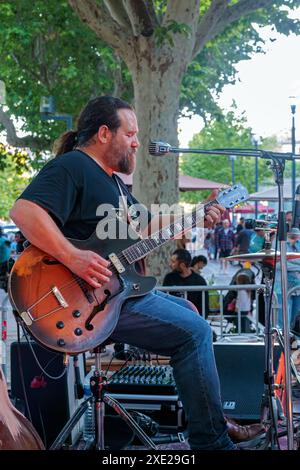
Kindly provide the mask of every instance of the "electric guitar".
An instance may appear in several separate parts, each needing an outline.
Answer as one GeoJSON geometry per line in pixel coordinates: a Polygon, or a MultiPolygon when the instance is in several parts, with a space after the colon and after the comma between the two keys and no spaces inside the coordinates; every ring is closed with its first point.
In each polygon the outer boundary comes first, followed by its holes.
{"type": "MultiPolygon", "coordinates": [[[[113,273],[109,281],[100,288],[95,289],[54,258],[33,245],[28,246],[14,264],[9,280],[9,293],[11,302],[26,328],[43,345],[57,351],[73,354],[90,350],[102,343],[110,336],[116,326],[122,305],[126,299],[145,295],[155,288],[156,281],[154,277],[142,276],[137,273],[134,266],[136,262],[167,242],[174,239],[199,224],[207,209],[215,203],[227,208],[231,208],[247,199],[248,195],[246,188],[238,184],[219,193],[216,199],[198,207],[191,213],[183,216],[145,239],[137,239],[137,235],[126,222],[117,220],[119,233],[128,234],[127,238],[121,236],[114,240],[107,238],[101,241],[96,235],[102,233],[101,221],[97,226],[97,231],[87,240],[70,240],[73,245],[82,250],[92,250],[111,262],[109,268],[113,273]]],[[[107,220],[103,226],[103,231],[107,229],[107,220]]]]}

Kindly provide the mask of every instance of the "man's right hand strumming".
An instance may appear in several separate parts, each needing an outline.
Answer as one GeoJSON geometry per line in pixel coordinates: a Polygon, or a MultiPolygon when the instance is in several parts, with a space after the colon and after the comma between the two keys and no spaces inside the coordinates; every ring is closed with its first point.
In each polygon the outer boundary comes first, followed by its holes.
{"type": "Polygon", "coordinates": [[[68,260],[64,260],[65,266],[69,268],[73,273],[77,275],[84,280],[94,288],[98,288],[110,280],[112,273],[108,268],[110,262],[103,258],[93,251],[82,250],[75,248],[68,260]]]}

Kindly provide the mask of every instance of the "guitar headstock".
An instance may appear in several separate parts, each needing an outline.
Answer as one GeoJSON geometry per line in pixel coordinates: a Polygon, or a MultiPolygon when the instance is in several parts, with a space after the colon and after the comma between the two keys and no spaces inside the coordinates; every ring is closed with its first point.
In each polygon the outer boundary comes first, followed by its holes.
{"type": "Polygon", "coordinates": [[[238,183],[229,188],[227,188],[219,193],[217,197],[216,196],[216,201],[222,206],[225,208],[230,209],[239,204],[247,200],[249,195],[247,190],[245,187],[238,183]]]}

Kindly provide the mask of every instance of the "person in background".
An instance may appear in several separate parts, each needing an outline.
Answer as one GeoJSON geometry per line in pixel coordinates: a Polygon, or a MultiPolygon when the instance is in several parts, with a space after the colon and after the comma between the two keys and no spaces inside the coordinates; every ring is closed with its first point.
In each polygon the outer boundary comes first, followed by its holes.
{"type": "Polygon", "coordinates": [[[21,231],[17,231],[15,235],[16,249],[16,253],[17,255],[23,252],[24,250],[24,243],[26,240],[24,236],[21,231]]]}
{"type": "Polygon", "coordinates": [[[219,250],[218,241],[218,235],[220,230],[222,230],[223,226],[222,222],[220,222],[215,225],[214,234],[213,239],[214,237],[214,259],[216,260],[218,257],[219,250]]]}
{"type": "Polygon", "coordinates": [[[4,236],[2,228],[0,228],[0,273],[6,272],[8,260],[9,260],[11,251],[11,245],[9,240],[4,236]]]}
{"type": "Polygon", "coordinates": [[[209,260],[210,260],[214,257],[215,251],[215,245],[214,232],[213,230],[209,230],[206,234],[204,241],[204,247],[207,251],[207,255],[209,260]]]}
{"type": "Polygon", "coordinates": [[[288,232],[292,229],[293,217],[293,212],[291,211],[287,211],[286,214],[285,220],[286,218],[287,232],[288,232]]]}
{"type": "Polygon", "coordinates": [[[249,246],[249,252],[252,253],[257,252],[263,250],[265,243],[265,231],[263,230],[258,229],[254,229],[255,232],[250,241],[249,246]]]}
{"type": "Polygon", "coordinates": [[[10,241],[4,236],[3,231],[0,227],[0,288],[5,290],[7,293],[7,287],[8,277],[10,269],[10,264],[11,246],[10,241]]]}
{"type": "Polygon", "coordinates": [[[250,239],[251,241],[252,236],[254,236],[254,231],[252,228],[252,221],[250,220],[246,220],[245,223],[245,228],[242,229],[237,232],[236,237],[235,243],[236,247],[236,253],[242,254],[243,253],[248,253],[249,251],[250,239]]]}
{"type": "Polygon", "coordinates": [[[217,242],[218,247],[220,262],[220,272],[227,273],[227,263],[228,263],[226,258],[231,254],[234,247],[235,240],[235,236],[233,231],[230,227],[230,223],[228,219],[223,220],[223,227],[218,231],[217,235],[218,243],[217,242]]]}
{"type": "MultiPolygon", "coordinates": [[[[254,271],[251,268],[251,264],[249,261],[245,261],[240,269],[235,273],[230,282],[230,285],[235,285],[239,284],[237,280],[240,275],[247,276],[247,284],[254,284],[256,283],[254,271]]],[[[223,300],[223,310],[225,315],[230,315],[236,309],[236,305],[237,291],[235,290],[229,290],[225,296],[223,300]],[[232,307],[234,304],[234,310],[232,307]]],[[[251,293],[251,301],[255,300],[255,292],[254,289],[251,293]]]]}
{"type": "MultiPolygon", "coordinates": [[[[299,286],[299,292],[295,291],[288,299],[289,319],[290,326],[292,326],[300,309],[300,258],[296,259],[290,259],[287,261],[288,281],[288,291],[294,287],[299,286]]],[[[281,286],[280,263],[277,263],[276,268],[276,273],[275,277],[274,290],[277,296],[279,309],[278,310],[278,325],[281,329],[283,327],[282,310],[282,291],[281,286]]],[[[287,253],[300,253],[300,232],[299,228],[292,228],[287,234],[287,253]]]]}
{"type": "Polygon", "coordinates": [[[196,273],[201,275],[201,273],[202,269],[206,266],[208,261],[206,257],[203,255],[199,255],[194,257],[193,256],[191,263],[191,267],[192,271],[196,273]]]}
{"type": "MultiPolygon", "coordinates": [[[[169,264],[172,271],[166,274],[163,282],[163,286],[196,286],[207,285],[205,279],[199,274],[193,271],[191,267],[191,262],[192,260],[191,255],[186,249],[177,249],[172,253],[169,264]]],[[[187,299],[195,305],[199,313],[206,318],[209,312],[208,292],[205,292],[205,311],[203,311],[202,302],[202,292],[198,291],[199,292],[188,292],[187,299]]],[[[179,292],[172,292],[171,294],[181,297],[185,294],[179,292]]]]}
{"type": "MultiPolygon", "coordinates": [[[[236,304],[236,313],[240,316],[241,326],[241,331],[237,331],[240,333],[247,333],[251,332],[251,323],[249,317],[252,311],[252,304],[251,291],[248,289],[242,289],[237,291],[236,304]]],[[[236,285],[246,285],[251,283],[248,275],[241,273],[236,277],[236,285]]],[[[238,327],[238,320],[236,324],[238,327]]]]}
{"type": "Polygon", "coordinates": [[[176,241],[176,245],[178,249],[186,249],[187,245],[191,242],[190,233],[185,233],[183,234],[182,234],[181,238],[177,239],[176,241]]]}
{"type": "Polygon", "coordinates": [[[236,228],[236,234],[237,234],[242,230],[245,228],[245,221],[244,217],[241,217],[239,220],[239,222],[236,228]]]}

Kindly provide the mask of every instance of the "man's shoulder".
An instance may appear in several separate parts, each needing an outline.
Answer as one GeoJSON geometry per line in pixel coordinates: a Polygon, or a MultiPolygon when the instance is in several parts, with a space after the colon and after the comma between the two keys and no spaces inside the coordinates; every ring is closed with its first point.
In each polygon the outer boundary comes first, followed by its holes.
{"type": "Polygon", "coordinates": [[[206,285],[206,282],[204,278],[200,274],[193,272],[189,277],[193,282],[194,283],[198,285],[206,285]]]}
{"type": "Polygon", "coordinates": [[[169,286],[175,283],[176,285],[176,282],[174,281],[178,280],[178,273],[172,271],[166,274],[163,281],[163,285],[169,285],[169,286]]]}
{"type": "Polygon", "coordinates": [[[173,271],[170,272],[165,275],[165,279],[170,279],[178,277],[178,273],[177,273],[173,271]]]}
{"type": "Polygon", "coordinates": [[[42,171],[46,171],[47,169],[58,168],[65,168],[70,170],[71,171],[75,168],[82,165],[82,161],[83,157],[81,153],[77,151],[73,150],[64,154],[54,157],[48,160],[44,166],[43,165],[42,171]]]}

